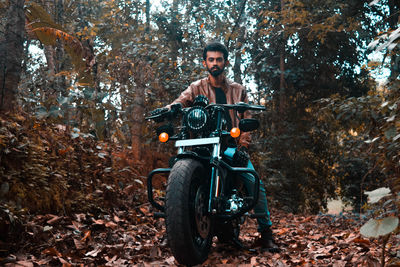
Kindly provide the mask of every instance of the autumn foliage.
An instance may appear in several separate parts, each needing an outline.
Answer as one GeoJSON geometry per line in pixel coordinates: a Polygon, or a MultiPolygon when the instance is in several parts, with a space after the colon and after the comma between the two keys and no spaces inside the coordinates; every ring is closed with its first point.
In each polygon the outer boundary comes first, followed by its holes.
{"type": "MultiPolygon", "coordinates": [[[[70,1],[19,0],[0,2],[0,265],[88,265],[139,266],[176,264],[167,247],[162,222],[151,218],[152,210],[146,200],[145,177],[152,168],[165,167],[174,148],[172,143],[157,143],[153,124],[142,119],[149,111],[169,104],[192,82],[208,74],[201,67],[201,50],[207,40],[217,39],[228,45],[230,64],[228,77],[247,86],[252,102],[266,106],[267,112],[258,116],[262,126],[254,133],[250,155],[266,186],[276,237],[283,249],[283,254],[274,255],[251,246],[259,238],[252,220],[247,222],[241,237],[248,249],[241,250],[216,243],[205,266],[243,265],[272,266],[376,266],[380,265],[399,266],[399,227],[383,237],[366,239],[358,231],[370,218],[373,225],[381,226],[387,216],[393,222],[399,217],[400,169],[399,1],[301,1],[278,0],[180,1],[161,1],[161,8],[151,1],[104,0],[70,1]],[[339,197],[353,208],[351,214],[325,215],[328,198],[339,197]],[[381,201],[371,204],[364,192],[382,188],[391,191],[381,201]]],[[[156,181],[156,194],[162,198],[163,177],[156,181]]]]}

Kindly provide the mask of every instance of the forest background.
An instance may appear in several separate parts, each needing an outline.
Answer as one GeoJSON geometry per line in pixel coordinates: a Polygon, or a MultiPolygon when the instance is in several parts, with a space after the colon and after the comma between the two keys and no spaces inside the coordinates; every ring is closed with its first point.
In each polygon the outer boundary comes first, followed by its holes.
{"type": "Polygon", "coordinates": [[[104,195],[113,188],[134,190],[143,186],[144,178],[151,169],[166,164],[173,145],[157,143],[153,124],[144,120],[145,113],[172,102],[191,82],[207,75],[201,64],[202,49],[207,41],[216,39],[226,44],[230,52],[229,78],[246,86],[253,103],[265,105],[268,112],[254,115],[261,120],[261,129],[254,134],[250,151],[267,189],[272,206],[296,213],[317,213],[324,210],[328,199],[338,197],[350,203],[358,213],[367,201],[363,191],[384,187],[390,189],[393,204],[398,215],[400,186],[400,54],[399,2],[392,0],[369,1],[293,0],[163,1],[156,5],[150,1],[110,0],[36,0],[1,0],[0,49],[0,203],[3,225],[10,226],[8,215],[41,212],[66,213],[83,209],[99,209],[95,192],[99,187],[104,195]]]}

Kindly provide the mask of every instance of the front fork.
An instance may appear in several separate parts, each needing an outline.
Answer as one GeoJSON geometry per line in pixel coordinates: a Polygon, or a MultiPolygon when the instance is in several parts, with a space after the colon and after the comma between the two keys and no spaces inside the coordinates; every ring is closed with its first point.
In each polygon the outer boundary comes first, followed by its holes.
{"type": "MultiPolygon", "coordinates": [[[[217,142],[213,147],[212,157],[210,161],[211,169],[211,177],[209,200],[207,210],[210,215],[216,215],[220,218],[225,219],[233,219],[238,218],[252,209],[256,205],[259,196],[260,178],[257,172],[253,168],[231,167],[228,163],[221,159],[221,145],[217,142]],[[220,168],[226,169],[229,173],[248,173],[254,176],[255,179],[253,191],[253,196],[250,197],[248,205],[237,213],[231,214],[222,214],[218,215],[216,199],[218,198],[220,193],[223,189],[221,189],[221,174],[220,168]]],[[[165,216],[165,207],[154,200],[152,183],[152,179],[155,174],[166,173],[170,172],[172,168],[161,168],[153,170],[148,176],[147,185],[149,202],[156,208],[162,212],[158,215],[161,217],[165,216]]],[[[185,150],[183,146],[178,147],[178,155],[183,154],[185,150]]],[[[266,215],[262,214],[261,217],[266,215]]]]}
{"type": "MultiPolygon", "coordinates": [[[[209,198],[208,208],[208,212],[214,215],[217,211],[213,206],[212,204],[213,200],[217,198],[219,193],[220,179],[220,177],[218,167],[214,166],[212,166],[211,173],[210,193],[209,198]]],[[[213,153],[212,157],[211,162],[217,162],[221,159],[220,152],[220,144],[219,143],[213,145],[213,153]]]]}
{"type": "MultiPolygon", "coordinates": [[[[213,200],[217,198],[219,196],[220,176],[218,169],[219,168],[215,165],[217,164],[212,164],[211,173],[210,193],[209,194],[208,213],[212,214],[216,214],[217,210],[213,206],[213,200]]],[[[221,145],[218,143],[213,145],[213,151],[212,155],[211,162],[212,163],[216,163],[221,159],[220,150],[221,145]]],[[[179,147],[178,150],[178,155],[184,152],[184,147],[179,147]]]]}

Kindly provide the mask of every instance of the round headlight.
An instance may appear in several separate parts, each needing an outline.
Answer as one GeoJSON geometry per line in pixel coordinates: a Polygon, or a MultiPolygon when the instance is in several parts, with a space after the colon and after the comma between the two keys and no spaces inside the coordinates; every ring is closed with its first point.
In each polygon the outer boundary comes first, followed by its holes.
{"type": "Polygon", "coordinates": [[[202,107],[198,106],[194,107],[193,107],[187,112],[186,117],[186,124],[188,128],[192,131],[197,132],[204,130],[206,128],[208,120],[208,113],[206,109],[202,107]]]}

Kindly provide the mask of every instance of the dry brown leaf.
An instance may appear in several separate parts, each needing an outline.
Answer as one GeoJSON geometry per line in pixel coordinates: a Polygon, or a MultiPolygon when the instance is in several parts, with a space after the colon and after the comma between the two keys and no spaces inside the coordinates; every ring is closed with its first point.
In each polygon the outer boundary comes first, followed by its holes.
{"type": "Polygon", "coordinates": [[[116,215],[115,214],[113,218],[114,222],[119,223],[117,222],[123,221],[116,215]]]}
{"type": "Polygon", "coordinates": [[[326,236],[319,234],[315,234],[317,235],[313,235],[309,236],[310,239],[315,240],[320,240],[320,239],[325,237],[326,236]]]}
{"type": "Polygon", "coordinates": [[[159,247],[157,246],[155,246],[151,248],[150,253],[150,258],[154,259],[160,256],[161,255],[161,251],[159,247]]]}
{"type": "Polygon", "coordinates": [[[101,219],[96,220],[96,219],[93,218],[92,220],[95,224],[100,225],[104,225],[105,223],[105,221],[101,219]]]}
{"type": "Polygon", "coordinates": [[[63,218],[64,217],[60,217],[55,215],[51,215],[53,218],[47,221],[48,224],[53,224],[57,222],[63,218]]]}
{"type": "Polygon", "coordinates": [[[62,264],[63,267],[71,267],[72,265],[72,264],[60,257],[59,260],[62,264]]]}
{"type": "Polygon", "coordinates": [[[101,247],[99,247],[91,251],[86,253],[85,256],[97,257],[95,256],[99,255],[97,254],[101,252],[103,248],[101,247]]]}
{"type": "Polygon", "coordinates": [[[81,242],[85,242],[89,237],[90,239],[91,233],[91,231],[89,230],[85,232],[84,236],[81,240],[81,242]]]}
{"type": "Polygon", "coordinates": [[[164,261],[170,265],[176,264],[175,263],[175,258],[172,256],[168,258],[164,261]]]}
{"type": "Polygon", "coordinates": [[[300,222],[301,223],[309,222],[314,220],[314,216],[309,216],[307,217],[300,222]]]}
{"type": "Polygon", "coordinates": [[[85,243],[80,240],[76,239],[73,239],[76,249],[81,250],[85,248],[85,243]]]}
{"type": "Polygon", "coordinates": [[[82,213],[78,214],[75,214],[75,216],[78,222],[80,222],[86,219],[86,215],[82,213]]]}
{"type": "Polygon", "coordinates": [[[147,207],[142,206],[139,208],[142,213],[146,215],[148,212],[149,212],[147,207]]]}
{"type": "Polygon", "coordinates": [[[360,238],[357,238],[353,239],[353,241],[354,243],[368,245],[368,246],[370,245],[370,241],[366,239],[360,238]]]}
{"type": "Polygon", "coordinates": [[[291,229],[288,228],[280,228],[276,234],[278,235],[282,235],[286,233],[291,229]]]}
{"type": "Polygon", "coordinates": [[[61,257],[62,255],[56,248],[52,247],[50,248],[48,248],[42,251],[42,254],[44,254],[48,255],[61,257]]]}
{"type": "Polygon", "coordinates": [[[81,226],[82,226],[82,224],[78,222],[74,221],[72,221],[72,225],[74,229],[79,231],[81,226]]]}
{"type": "Polygon", "coordinates": [[[106,223],[105,222],[105,226],[113,229],[115,229],[119,226],[117,224],[111,221],[110,221],[106,223]]]}
{"type": "Polygon", "coordinates": [[[15,267],[32,267],[35,265],[30,261],[19,261],[15,262],[15,267]]]}
{"type": "Polygon", "coordinates": [[[347,263],[348,262],[341,260],[337,260],[339,261],[334,262],[332,267],[345,267],[347,263]]]}

